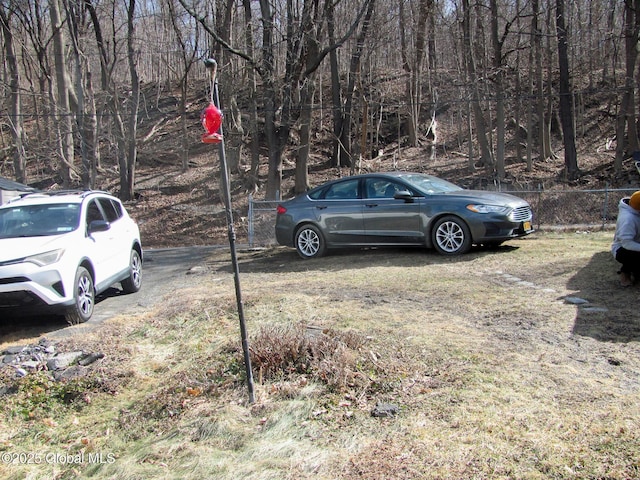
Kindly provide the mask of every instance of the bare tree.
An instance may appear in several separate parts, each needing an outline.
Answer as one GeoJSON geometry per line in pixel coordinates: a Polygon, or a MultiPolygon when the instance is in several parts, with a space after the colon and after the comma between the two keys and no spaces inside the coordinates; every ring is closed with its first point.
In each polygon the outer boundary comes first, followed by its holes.
{"type": "Polygon", "coordinates": [[[99,154],[97,132],[97,114],[89,63],[86,59],[81,42],[84,26],[84,6],[82,0],[64,0],[65,9],[67,13],[68,25],[73,55],[75,75],[74,87],[75,93],[75,116],[78,133],[82,163],[81,175],[81,182],[84,188],[94,188],[96,179],[99,154]]]}
{"type": "Polygon", "coordinates": [[[60,165],[59,172],[62,178],[62,184],[66,189],[71,185],[71,174],[74,162],[73,119],[71,109],[69,93],[71,88],[64,49],[65,43],[63,24],[59,0],[49,0],[49,9],[53,33],[53,44],[56,84],[57,88],[56,121],[58,128],[58,152],[60,165]]]}
{"type": "MultiPolygon", "coordinates": [[[[365,40],[369,30],[371,17],[373,13],[375,5],[375,0],[366,0],[367,10],[351,56],[347,86],[344,95],[344,101],[341,107],[341,115],[338,119],[340,126],[333,129],[339,131],[339,155],[341,155],[340,165],[349,166],[353,166],[351,143],[352,138],[351,129],[353,105],[356,81],[360,68],[360,62],[365,40]]],[[[332,77],[338,76],[338,72],[332,71],[332,77]]]]}
{"type": "MultiPolygon", "coordinates": [[[[249,100],[249,124],[250,146],[250,169],[245,181],[245,188],[249,191],[256,192],[259,186],[259,138],[258,115],[258,103],[257,74],[256,70],[250,66],[247,69],[249,100]]],[[[250,0],[243,0],[244,20],[244,39],[246,52],[252,59],[255,55],[252,28],[252,13],[250,0]]]]}
{"type": "Polygon", "coordinates": [[[405,86],[409,112],[407,126],[410,145],[418,146],[418,128],[421,112],[423,93],[423,78],[428,78],[430,68],[427,69],[427,76],[423,75],[427,46],[427,28],[428,22],[433,13],[433,0],[419,0],[418,5],[418,16],[415,26],[415,39],[411,43],[416,46],[413,56],[408,51],[408,43],[404,26],[408,21],[405,14],[404,0],[400,0],[399,14],[401,49],[403,68],[409,75],[405,86]]]}
{"type": "MultiPolygon", "coordinates": [[[[193,68],[208,41],[207,55],[213,55],[219,64],[221,99],[225,111],[225,138],[231,170],[243,176],[243,187],[255,193],[261,181],[260,152],[265,152],[267,198],[274,198],[282,188],[284,157],[295,142],[296,149],[289,160],[295,160],[295,192],[309,188],[308,167],[316,129],[325,127],[318,119],[329,102],[333,114],[333,151],[328,153],[334,166],[354,166],[369,151],[369,141],[377,148],[394,143],[407,133],[411,145],[424,145],[420,122],[426,117],[429,99],[443,108],[439,110],[439,123],[447,121],[459,125],[460,147],[469,151],[469,169],[482,165],[486,179],[501,179],[506,175],[505,159],[510,153],[509,135],[518,140],[526,116],[526,160],[529,171],[535,158],[555,160],[554,149],[561,137],[557,124],[563,125],[562,140],[577,136],[567,129],[582,110],[574,109],[570,102],[588,103],[591,91],[614,92],[615,85],[623,86],[606,111],[618,104],[617,122],[600,124],[610,138],[618,137],[615,168],[620,173],[624,157],[640,149],[636,98],[639,0],[583,0],[570,6],[563,0],[169,0],[143,3],[134,0],[3,0],[4,99],[12,128],[11,151],[15,171],[27,178],[26,151],[49,171],[59,158],[63,185],[72,183],[78,171],[84,186],[93,186],[101,156],[98,144],[110,149],[102,152],[120,172],[120,192],[124,199],[134,197],[138,127],[147,119],[140,116],[141,84],[157,82],[157,93],[175,84],[180,84],[181,167],[189,166],[188,90],[195,80],[203,80],[203,69],[193,68]],[[36,122],[28,122],[28,136],[16,122],[27,111],[36,122]],[[399,102],[390,94],[400,83],[407,95],[399,102]],[[469,141],[462,145],[462,131],[467,124],[469,141]],[[331,80],[330,99],[323,81],[331,80]],[[135,33],[145,31],[146,43],[135,33]],[[91,73],[100,74],[99,81],[92,81],[91,73]],[[562,46],[563,35],[572,41],[562,46]],[[250,156],[242,148],[250,143],[250,156]],[[193,20],[182,17],[182,8],[193,20]],[[243,157],[251,167],[242,168],[243,157]]],[[[565,157],[567,173],[578,169],[565,157]]],[[[519,159],[523,155],[519,141],[514,150],[519,159]]],[[[565,153],[571,156],[571,145],[565,145],[565,153]]]]}
{"type": "Polygon", "coordinates": [[[487,123],[482,109],[480,103],[479,79],[477,74],[475,56],[474,50],[472,46],[471,20],[471,9],[469,4],[469,0],[462,0],[463,15],[462,26],[465,61],[467,72],[467,82],[469,86],[470,98],[476,129],[476,135],[480,147],[481,157],[480,164],[485,167],[488,174],[492,175],[494,166],[493,155],[488,137],[487,123]]]}
{"type": "Polygon", "coordinates": [[[556,0],[556,24],[558,40],[558,57],[560,76],[560,86],[559,90],[560,96],[560,115],[562,127],[564,144],[565,168],[568,180],[575,180],[579,174],[575,141],[575,134],[572,101],[573,94],[570,82],[569,73],[568,44],[564,0],[556,0]]]}
{"type": "Polygon", "coordinates": [[[138,52],[134,43],[136,24],[134,19],[136,4],[136,0],[129,0],[127,11],[127,61],[129,69],[131,92],[129,97],[128,130],[124,137],[126,147],[126,156],[120,156],[120,197],[124,200],[131,200],[134,198],[135,176],[135,172],[137,160],[137,138],[136,140],[138,113],[140,96],[140,83],[137,70],[138,52]]]}
{"type": "Polygon", "coordinates": [[[532,47],[534,51],[536,88],[535,92],[536,96],[536,109],[538,125],[538,143],[540,160],[542,160],[555,157],[551,148],[550,137],[550,126],[551,122],[546,110],[545,102],[548,97],[544,93],[545,84],[544,79],[543,56],[543,46],[542,41],[544,37],[540,21],[541,14],[538,0],[532,0],[532,15],[533,41],[532,47]]]}
{"type": "Polygon", "coordinates": [[[27,179],[26,162],[23,144],[23,131],[22,102],[20,88],[20,72],[15,52],[12,21],[12,11],[2,2],[0,5],[0,22],[3,34],[5,54],[9,70],[11,107],[10,119],[11,133],[13,144],[13,161],[14,171],[16,178],[19,182],[26,183],[27,179]]]}
{"type": "MultiPolygon", "coordinates": [[[[90,15],[94,29],[101,67],[101,85],[103,90],[107,95],[107,104],[116,133],[116,152],[120,174],[120,197],[124,200],[130,200],[134,197],[135,174],[137,151],[136,135],[140,90],[139,80],[136,67],[137,53],[134,44],[135,22],[134,23],[135,0],[128,0],[126,16],[127,33],[126,44],[128,72],[130,80],[130,93],[125,99],[121,99],[120,86],[114,77],[114,71],[119,60],[117,56],[118,48],[121,42],[117,35],[117,28],[112,28],[112,38],[108,44],[103,34],[102,24],[92,0],[85,0],[85,5],[90,15]],[[122,107],[124,103],[128,108],[128,120],[125,127],[125,113],[122,107]],[[108,49],[110,43],[112,49],[111,54],[108,49]]],[[[114,11],[112,15],[112,21],[116,22],[115,4],[111,4],[114,11]]]]}
{"type": "Polygon", "coordinates": [[[617,143],[614,169],[617,175],[621,173],[623,160],[625,153],[631,153],[638,150],[638,138],[634,118],[635,114],[635,82],[634,78],[638,53],[638,46],[640,27],[640,0],[625,0],[624,7],[625,23],[624,21],[625,57],[625,70],[624,91],[618,113],[616,132],[617,143]],[[628,135],[625,143],[625,127],[628,135]]]}
{"type": "Polygon", "coordinates": [[[186,106],[187,102],[189,79],[189,74],[196,60],[199,46],[200,29],[186,22],[176,11],[174,4],[174,0],[167,0],[169,15],[174,34],[179,47],[179,56],[182,62],[182,68],[179,79],[180,93],[180,99],[179,112],[181,119],[181,127],[182,131],[181,140],[182,171],[184,172],[188,169],[189,151],[189,139],[188,132],[187,111],[186,106]]]}

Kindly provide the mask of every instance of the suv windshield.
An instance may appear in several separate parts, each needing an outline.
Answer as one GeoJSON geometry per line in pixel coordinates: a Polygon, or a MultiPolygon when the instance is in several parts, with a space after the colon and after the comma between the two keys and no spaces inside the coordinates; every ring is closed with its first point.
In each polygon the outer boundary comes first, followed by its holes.
{"type": "Polygon", "coordinates": [[[8,207],[0,209],[0,238],[9,238],[58,235],[70,232],[78,228],[79,220],[80,204],[72,203],[59,204],[35,205],[8,207]]]}

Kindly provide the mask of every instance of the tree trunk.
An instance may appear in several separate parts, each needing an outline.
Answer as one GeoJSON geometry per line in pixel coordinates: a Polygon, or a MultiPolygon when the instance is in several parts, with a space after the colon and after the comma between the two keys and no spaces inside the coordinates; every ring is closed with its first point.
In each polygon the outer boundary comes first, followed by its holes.
{"type": "Polygon", "coordinates": [[[362,25],[360,32],[357,38],[355,47],[351,55],[351,60],[349,70],[348,83],[345,95],[340,142],[343,148],[344,156],[339,163],[342,165],[353,167],[353,153],[351,147],[351,128],[356,79],[360,71],[360,62],[364,46],[364,42],[368,33],[375,5],[375,0],[368,0],[368,7],[362,25]]]}
{"type": "Polygon", "coordinates": [[[544,81],[542,63],[542,55],[543,49],[542,43],[543,33],[540,27],[540,12],[538,0],[532,0],[532,14],[533,48],[535,60],[536,96],[536,107],[538,130],[538,147],[540,159],[544,160],[552,157],[549,134],[547,127],[545,108],[544,81]]]}
{"type": "Polygon", "coordinates": [[[560,117],[563,131],[565,166],[568,180],[575,180],[579,175],[575,142],[575,133],[572,106],[572,92],[569,75],[568,52],[566,22],[564,11],[564,0],[556,0],[556,25],[558,41],[558,57],[560,76],[559,84],[560,104],[560,117]]]}
{"type": "Polygon", "coordinates": [[[635,113],[634,109],[635,85],[634,76],[638,53],[639,28],[640,16],[639,12],[640,0],[625,0],[625,19],[624,28],[625,50],[625,81],[624,90],[618,114],[616,132],[617,143],[614,167],[616,174],[621,174],[623,166],[623,161],[625,154],[631,154],[638,149],[638,140],[635,131],[636,122],[634,120],[635,113]],[[625,128],[628,134],[625,142],[625,128]]]}
{"type": "Polygon", "coordinates": [[[310,80],[303,86],[301,93],[301,104],[307,107],[302,109],[300,119],[300,144],[297,155],[296,161],[294,194],[304,193],[309,188],[308,163],[310,148],[310,143],[312,112],[311,104],[313,100],[314,90],[314,82],[310,80]]]}
{"type": "MultiPolygon", "coordinates": [[[[526,171],[531,172],[533,168],[533,151],[534,111],[533,101],[528,101],[526,108],[527,123],[526,142],[526,171]]],[[[529,50],[529,67],[528,72],[529,76],[528,85],[528,92],[529,98],[534,98],[535,81],[534,78],[536,70],[534,49],[533,45],[529,50]]],[[[532,15],[532,26],[531,31],[534,32],[536,31],[535,25],[536,17],[532,15]]]]}
{"type": "Polygon", "coordinates": [[[426,28],[429,17],[431,13],[432,5],[431,0],[421,0],[418,4],[418,16],[414,45],[415,43],[415,50],[411,61],[409,61],[409,55],[407,51],[407,43],[404,36],[406,21],[403,17],[404,13],[404,2],[400,0],[400,17],[401,45],[403,60],[403,65],[408,74],[406,86],[406,97],[408,100],[408,109],[407,130],[409,137],[409,144],[413,146],[418,146],[418,141],[419,121],[421,112],[423,67],[427,47],[426,32],[426,28]]]}
{"type": "Polygon", "coordinates": [[[135,24],[134,17],[136,0],[129,0],[127,16],[127,56],[129,68],[131,93],[129,101],[128,124],[125,141],[127,147],[125,164],[126,168],[126,175],[123,179],[121,171],[121,198],[126,201],[134,199],[135,176],[135,172],[137,160],[137,124],[140,93],[140,83],[137,70],[137,57],[138,53],[134,47],[135,24]]]}
{"type": "MultiPolygon", "coordinates": [[[[341,167],[341,160],[344,156],[341,142],[343,123],[342,105],[343,104],[337,52],[334,48],[329,54],[332,92],[331,91],[332,99],[333,135],[334,135],[331,161],[331,165],[335,167],[341,167]]],[[[328,2],[327,9],[327,25],[328,37],[331,44],[336,43],[335,30],[335,20],[334,15],[333,2],[328,2]]]]}
{"type": "Polygon", "coordinates": [[[471,39],[471,16],[469,0],[463,0],[463,21],[462,23],[465,60],[471,97],[471,105],[474,115],[476,127],[476,135],[480,147],[481,159],[480,164],[485,167],[489,175],[493,175],[493,169],[494,165],[489,141],[487,135],[487,130],[486,121],[480,103],[480,96],[476,69],[471,39]]]}
{"type": "Polygon", "coordinates": [[[199,50],[200,29],[196,28],[193,32],[189,31],[190,42],[188,47],[183,37],[183,32],[177,22],[178,16],[175,10],[173,1],[168,1],[167,4],[170,16],[172,27],[177,41],[180,47],[179,54],[181,58],[183,68],[179,79],[180,91],[179,113],[181,120],[181,141],[182,145],[181,152],[181,157],[182,172],[186,172],[189,167],[189,146],[191,142],[188,133],[188,124],[186,107],[187,103],[190,70],[194,63],[197,51],[199,50]]]}
{"type": "Polygon", "coordinates": [[[74,96],[76,100],[75,116],[79,135],[82,168],[80,174],[82,186],[86,189],[92,189],[95,185],[96,171],[97,123],[89,66],[82,51],[81,43],[80,20],[82,15],[78,8],[82,7],[75,2],[64,1],[73,53],[75,72],[75,87],[74,96]]]}
{"type": "Polygon", "coordinates": [[[10,115],[11,125],[11,132],[13,144],[13,158],[14,174],[17,181],[23,183],[27,183],[27,175],[25,155],[23,144],[23,123],[20,88],[20,73],[16,56],[14,50],[13,33],[11,27],[10,11],[5,11],[4,3],[0,5],[0,22],[2,26],[6,59],[8,65],[10,81],[11,103],[11,111],[10,115]]]}
{"type": "MultiPolygon", "coordinates": [[[[516,95],[515,108],[516,148],[516,162],[521,162],[523,155],[523,144],[521,136],[521,132],[523,96],[523,88],[520,75],[517,75],[515,82],[515,93],[516,95]]],[[[516,30],[518,33],[518,39],[517,43],[518,47],[522,45],[523,32],[521,18],[519,14],[516,19],[516,30]]],[[[522,61],[522,56],[519,48],[516,54],[515,67],[516,71],[520,72],[522,61]]],[[[520,13],[520,0],[516,0],[516,11],[520,13]]]]}
{"type": "Polygon", "coordinates": [[[495,170],[498,181],[505,179],[505,125],[504,100],[504,87],[502,57],[502,43],[499,37],[498,28],[498,9],[497,0],[490,0],[491,18],[491,35],[493,47],[493,64],[495,71],[496,120],[497,135],[496,142],[495,170]]]}
{"type": "Polygon", "coordinates": [[[267,182],[265,195],[266,199],[276,199],[280,189],[282,176],[281,169],[281,153],[278,143],[278,134],[276,122],[276,113],[277,95],[275,85],[275,72],[273,42],[274,25],[271,4],[268,0],[259,0],[262,16],[263,33],[262,38],[262,56],[263,102],[265,125],[265,135],[268,148],[268,163],[267,182]]]}
{"type": "MultiPolygon", "coordinates": [[[[257,103],[257,82],[255,69],[251,68],[247,69],[249,85],[249,121],[250,143],[250,155],[251,155],[249,175],[245,179],[245,187],[248,191],[253,192],[257,191],[259,187],[259,167],[260,163],[259,150],[258,106],[257,103]]],[[[254,52],[254,43],[251,25],[252,21],[251,3],[250,0],[243,0],[245,27],[245,47],[248,54],[253,58],[254,52]]]]}
{"type": "Polygon", "coordinates": [[[49,0],[50,14],[53,32],[53,44],[56,82],[57,86],[57,103],[56,116],[58,128],[60,161],[59,172],[62,178],[62,184],[64,188],[69,188],[71,184],[71,174],[74,162],[73,128],[69,94],[71,87],[66,65],[64,50],[65,43],[63,35],[63,27],[58,0],[49,0]]]}
{"type": "Polygon", "coordinates": [[[100,161],[100,153],[98,136],[99,124],[96,108],[92,77],[87,64],[86,79],[86,84],[87,98],[85,103],[86,119],[84,123],[85,131],[84,129],[83,138],[86,145],[87,153],[87,158],[89,165],[89,188],[95,188],[96,176],[100,161]]]}

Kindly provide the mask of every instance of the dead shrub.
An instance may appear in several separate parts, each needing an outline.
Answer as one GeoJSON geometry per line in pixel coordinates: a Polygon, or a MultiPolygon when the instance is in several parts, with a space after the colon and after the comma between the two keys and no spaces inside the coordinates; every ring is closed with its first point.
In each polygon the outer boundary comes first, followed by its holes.
{"type": "Polygon", "coordinates": [[[317,379],[331,388],[339,389],[355,384],[358,378],[364,377],[358,370],[360,357],[358,349],[367,339],[354,332],[343,333],[328,329],[311,328],[302,323],[296,324],[263,326],[250,343],[251,362],[259,381],[280,379],[293,375],[308,375],[317,379]]]}

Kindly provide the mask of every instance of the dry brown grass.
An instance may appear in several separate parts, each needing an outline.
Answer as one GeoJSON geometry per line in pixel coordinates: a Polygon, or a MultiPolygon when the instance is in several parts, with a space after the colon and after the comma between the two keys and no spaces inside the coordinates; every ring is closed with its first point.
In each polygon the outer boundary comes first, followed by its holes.
{"type": "Polygon", "coordinates": [[[640,344],[640,321],[636,313],[640,286],[624,290],[617,288],[616,265],[607,252],[612,232],[537,234],[494,251],[478,250],[462,257],[447,258],[419,250],[385,250],[338,252],[320,260],[302,261],[287,248],[239,254],[245,309],[255,365],[256,403],[248,406],[228,252],[210,259],[211,277],[193,277],[193,283],[165,300],[154,313],[135,319],[112,319],[97,333],[73,341],[108,345],[106,361],[95,372],[100,388],[84,387],[91,401],[68,404],[52,399],[46,415],[22,416],[34,393],[25,381],[19,394],[3,396],[0,426],[0,453],[24,452],[86,454],[81,464],[0,465],[0,477],[133,479],[170,478],[262,479],[341,478],[379,479],[452,478],[600,478],[623,479],[640,477],[640,344]],[[395,418],[374,418],[369,413],[378,402],[394,403],[401,411],[395,418]],[[114,462],[99,464],[87,462],[87,453],[113,454],[114,462]],[[579,296],[590,302],[585,309],[565,302],[565,296],[579,296]]]}

